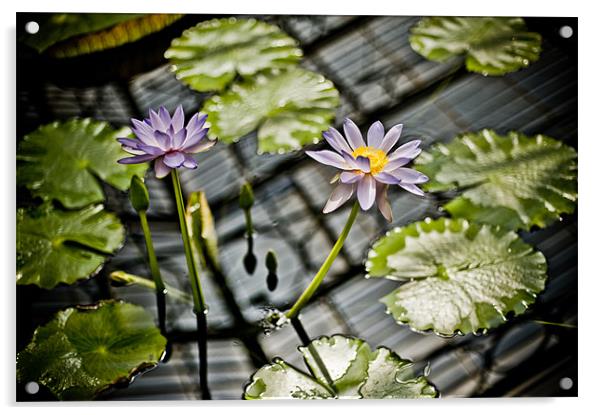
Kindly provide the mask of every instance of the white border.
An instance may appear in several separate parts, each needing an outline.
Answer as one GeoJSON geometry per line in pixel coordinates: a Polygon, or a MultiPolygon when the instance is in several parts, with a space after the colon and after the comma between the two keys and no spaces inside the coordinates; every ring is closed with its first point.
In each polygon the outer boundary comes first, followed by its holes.
{"type": "Polygon", "coordinates": [[[33,411],[46,414],[97,413],[121,409],[129,411],[138,407],[145,413],[161,413],[176,405],[178,413],[215,413],[219,408],[251,414],[280,411],[291,415],[328,409],[348,413],[363,413],[373,407],[388,412],[446,413],[459,411],[471,413],[505,414],[509,412],[594,413],[600,382],[600,357],[594,352],[601,347],[596,338],[601,314],[598,297],[602,291],[599,258],[600,236],[601,176],[599,171],[602,135],[596,123],[599,118],[601,72],[600,43],[602,26],[595,2],[506,0],[493,2],[449,0],[410,1],[396,0],[345,1],[303,0],[291,2],[280,0],[259,1],[203,0],[102,0],[97,2],[77,0],[34,1],[30,0],[5,0],[0,3],[3,41],[3,57],[0,66],[3,95],[0,99],[3,132],[1,152],[3,157],[1,182],[3,197],[0,204],[3,234],[1,253],[3,293],[2,311],[5,332],[0,370],[2,382],[0,389],[3,403],[8,411],[33,411]],[[390,402],[380,401],[315,403],[311,402],[285,402],[260,403],[230,401],[220,402],[133,402],[125,403],[111,402],[79,404],[68,403],[49,405],[15,405],[14,357],[15,353],[15,287],[13,278],[15,266],[15,88],[15,11],[130,12],[173,12],[235,14],[251,14],[448,15],[578,16],[579,20],[579,248],[579,399],[486,399],[442,400],[435,402],[390,402]]]}

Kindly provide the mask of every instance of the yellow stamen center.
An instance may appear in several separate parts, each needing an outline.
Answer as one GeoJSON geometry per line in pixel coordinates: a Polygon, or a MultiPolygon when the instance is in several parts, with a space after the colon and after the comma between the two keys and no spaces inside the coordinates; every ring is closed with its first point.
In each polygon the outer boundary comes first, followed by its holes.
{"type": "Polygon", "coordinates": [[[355,159],[360,156],[368,158],[370,162],[370,174],[377,174],[381,172],[388,163],[388,159],[386,154],[383,150],[379,149],[369,146],[365,146],[361,147],[358,147],[352,154],[355,159]]]}

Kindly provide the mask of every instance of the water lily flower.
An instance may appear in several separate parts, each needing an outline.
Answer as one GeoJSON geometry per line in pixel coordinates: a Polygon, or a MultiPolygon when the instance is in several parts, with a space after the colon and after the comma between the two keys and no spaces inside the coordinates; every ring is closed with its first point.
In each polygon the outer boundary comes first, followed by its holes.
{"type": "Polygon", "coordinates": [[[214,146],[217,140],[210,140],[207,136],[208,128],[203,128],[208,115],[194,114],[184,128],[184,112],[181,104],[175,111],[172,118],[166,109],[162,107],[156,112],[150,109],[148,118],[142,120],[132,119],[133,131],[138,139],[124,138],[117,138],[123,149],[134,156],[117,160],[122,164],[133,164],[147,162],[153,160],[156,177],[162,178],[168,175],[172,169],[183,167],[191,169],[197,168],[198,164],[192,154],[203,152],[214,146]]]}
{"type": "Polygon", "coordinates": [[[395,150],[391,151],[399,139],[402,131],[403,124],[394,125],[385,135],[384,126],[380,121],[374,122],[368,130],[366,142],[356,124],[351,119],[345,119],[344,124],[345,139],[336,129],[332,128],[323,133],[323,137],[334,150],[306,151],[307,155],[319,162],[343,170],[334,178],[338,183],[324,207],[323,212],[328,213],[333,211],[349,200],[357,191],[357,197],[362,210],[368,210],[376,203],[380,211],[388,221],[392,221],[392,212],[387,196],[387,190],[390,185],[396,185],[416,195],[423,196],[424,192],[416,185],[429,181],[427,176],[415,170],[403,167],[420,154],[420,140],[414,140],[404,144],[395,150]]]}

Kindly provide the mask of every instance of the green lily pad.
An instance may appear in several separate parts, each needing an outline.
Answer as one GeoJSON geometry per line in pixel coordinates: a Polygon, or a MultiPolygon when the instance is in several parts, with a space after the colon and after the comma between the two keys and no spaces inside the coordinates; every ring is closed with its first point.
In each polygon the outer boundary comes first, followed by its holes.
{"type": "Polygon", "coordinates": [[[308,347],[298,347],[311,373],[304,372],[277,358],[270,364],[264,366],[255,373],[246,388],[244,397],[248,400],[261,399],[283,399],[287,398],[306,399],[376,399],[399,398],[433,398],[439,394],[424,376],[415,376],[412,369],[412,362],[400,358],[396,353],[385,347],[378,347],[374,352],[364,340],[338,335],[321,337],[312,341],[308,347]]]}
{"type": "Polygon", "coordinates": [[[172,64],[177,78],[194,89],[200,91],[221,91],[238,75],[249,76],[266,69],[284,68],[298,63],[302,56],[302,52],[297,46],[297,42],[274,25],[252,19],[225,18],[201,22],[196,26],[185,31],[181,37],[173,40],[170,48],[165,52],[165,56],[172,64]]]}
{"type": "Polygon", "coordinates": [[[495,327],[505,322],[509,313],[522,314],[544,288],[547,275],[546,258],[520,239],[516,233],[487,225],[472,224],[465,220],[441,218],[433,221],[429,219],[393,230],[374,244],[369,252],[366,267],[368,278],[380,277],[403,282],[401,286],[381,299],[394,319],[400,323],[409,324],[412,329],[422,331],[431,330],[440,335],[447,336],[477,332],[495,327]]]}
{"type": "Polygon", "coordinates": [[[101,205],[87,207],[78,211],[62,211],[49,208],[32,211],[17,209],[17,285],[34,284],[46,289],[51,289],[60,283],[71,284],[79,280],[89,277],[99,271],[106,258],[122,246],[124,239],[124,228],[116,216],[103,210],[101,205]]]}
{"type": "Polygon", "coordinates": [[[102,30],[126,21],[142,17],[142,14],[97,13],[42,13],[36,16],[35,20],[39,25],[39,32],[35,34],[26,34],[21,37],[22,41],[40,52],[44,51],[51,46],[59,42],[75,36],[102,30]]]}
{"type": "Polygon", "coordinates": [[[184,15],[178,14],[149,14],[147,15],[132,15],[133,18],[118,22],[114,25],[103,30],[87,32],[60,42],[48,48],[47,53],[52,56],[58,58],[65,58],[78,56],[96,52],[120,46],[127,43],[133,42],[148,35],[159,31],[180,19],[184,15]]]}
{"type": "Polygon", "coordinates": [[[27,187],[34,196],[38,196],[45,200],[58,200],[65,208],[79,208],[90,204],[105,201],[100,179],[122,191],[128,190],[132,175],[143,176],[148,167],[147,163],[128,165],[117,164],[117,160],[129,156],[122,148],[115,138],[127,136],[131,132],[127,127],[116,131],[106,123],[87,119],[72,119],[65,122],[55,122],[41,127],[24,137],[17,150],[17,181],[19,185],[27,187]]]}
{"type": "Polygon", "coordinates": [[[203,266],[206,266],[206,261],[205,254],[209,255],[213,265],[219,268],[219,253],[217,235],[215,228],[213,216],[204,192],[199,191],[189,194],[186,212],[186,217],[190,238],[192,242],[195,254],[199,257],[203,266]]]}
{"type": "Polygon", "coordinates": [[[458,136],[448,144],[434,146],[430,152],[425,152],[416,160],[415,167],[431,178],[430,182],[424,185],[427,191],[439,191],[454,190],[458,187],[465,188],[460,195],[444,206],[453,216],[501,226],[511,229],[530,229],[534,224],[542,228],[557,220],[564,213],[571,213],[575,210],[577,195],[577,154],[575,150],[559,141],[542,135],[530,137],[514,131],[503,137],[490,130],[483,130],[476,133],[468,133],[458,136]]]}
{"type": "Polygon", "coordinates": [[[538,60],[541,49],[541,34],[529,32],[523,19],[518,17],[430,17],[423,19],[411,29],[410,44],[415,51],[429,60],[444,61],[458,55],[466,55],[466,66],[469,71],[476,72],[486,75],[501,75],[521,69],[538,60]]]}
{"type": "Polygon", "coordinates": [[[166,340],[155,326],[152,318],[142,307],[122,302],[103,301],[95,305],[73,308],[58,312],[49,323],[36,329],[32,340],[26,348],[17,354],[17,380],[24,383],[34,381],[47,387],[59,400],[90,400],[117,383],[128,383],[137,373],[156,366],[165,350],[166,340]]]}
{"type": "Polygon", "coordinates": [[[319,142],[323,131],[327,130],[335,116],[336,109],[339,104],[339,94],[332,83],[321,75],[301,68],[296,68],[285,71],[274,71],[257,75],[253,79],[234,84],[229,90],[206,101],[201,112],[207,113],[210,126],[209,134],[227,143],[236,142],[242,137],[256,130],[258,139],[258,153],[281,153],[297,150],[305,145],[319,142]]]}

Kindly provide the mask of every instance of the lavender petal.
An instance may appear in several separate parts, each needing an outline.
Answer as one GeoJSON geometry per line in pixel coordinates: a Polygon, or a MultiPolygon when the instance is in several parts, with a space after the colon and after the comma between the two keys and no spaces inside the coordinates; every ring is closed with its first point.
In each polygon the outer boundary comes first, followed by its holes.
{"type": "Polygon", "coordinates": [[[383,170],[386,172],[391,172],[407,164],[412,160],[408,158],[406,158],[401,157],[391,160],[390,158],[383,170]]]}
{"type": "Polygon", "coordinates": [[[191,169],[195,169],[198,167],[198,163],[194,157],[188,154],[185,154],[185,159],[182,165],[187,168],[191,169]]]}
{"type": "Polygon", "coordinates": [[[171,120],[171,127],[177,132],[183,129],[184,125],[184,113],[182,105],[179,105],[176,109],[173,116],[171,120]]]}
{"type": "Polygon", "coordinates": [[[185,160],[185,158],[184,154],[178,151],[168,153],[163,157],[163,161],[168,167],[175,168],[181,167],[185,160]]]}
{"type": "Polygon", "coordinates": [[[150,146],[143,144],[138,144],[138,149],[143,151],[144,153],[149,154],[155,156],[159,156],[165,154],[165,151],[160,148],[154,146],[150,146]]]}
{"type": "Polygon", "coordinates": [[[306,154],[315,160],[323,164],[328,165],[342,169],[348,168],[347,164],[344,158],[339,154],[335,152],[328,150],[322,150],[320,151],[306,151],[306,154]]]}
{"type": "Polygon", "coordinates": [[[343,204],[350,199],[353,194],[356,186],[352,184],[348,184],[340,183],[334,190],[330,196],[323,210],[323,213],[329,213],[335,210],[343,204]]]}
{"type": "Polygon", "coordinates": [[[150,124],[154,130],[158,130],[164,133],[167,128],[167,125],[165,125],[160,117],[156,112],[151,109],[149,111],[150,124]]]}
{"type": "Polygon", "coordinates": [[[140,141],[138,140],[133,139],[129,138],[117,138],[117,141],[124,146],[130,147],[134,149],[136,149],[140,143],[140,141]]]}
{"type": "Polygon", "coordinates": [[[360,180],[364,177],[364,173],[358,172],[353,172],[345,171],[340,174],[340,181],[343,183],[349,184],[358,182],[360,180]]]}
{"type": "Polygon", "coordinates": [[[345,134],[350,145],[353,150],[357,149],[357,148],[366,146],[366,145],[363,139],[360,131],[356,124],[350,119],[346,118],[343,125],[345,134]]]}
{"type": "Polygon", "coordinates": [[[202,140],[201,140],[195,145],[188,146],[179,151],[181,151],[188,153],[198,153],[203,152],[211,148],[217,143],[217,139],[214,140],[204,139],[202,140]]]}
{"type": "Polygon", "coordinates": [[[367,136],[368,142],[368,146],[374,147],[376,148],[380,146],[384,137],[384,125],[379,121],[375,121],[371,126],[368,131],[367,136]]]}
{"type": "Polygon", "coordinates": [[[187,133],[186,129],[183,128],[179,130],[173,135],[173,146],[176,150],[177,149],[181,148],[186,138],[187,133]]]}
{"type": "Polygon", "coordinates": [[[411,193],[415,194],[419,196],[424,196],[425,194],[422,190],[415,185],[413,184],[400,184],[399,186],[405,190],[411,193]]]}
{"type": "Polygon", "coordinates": [[[388,153],[395,144],[396,144],[400,137],[403,128],[403,124],[397,124],[390,129],[385,136],[381,143],[382,144],[378,147],[386,153],[388,153]]]}
{"type": "Polygon", "coordinates": [[[157,158],[154,163],[155,175],[158,179],[160,179],[166,176],[173,170],[164,163],[162,158],[157,158]]]}
{"type": "Polygon", "coordinates": [[[420,184],[429,181],[429,178],[424,174],[412,169],[402,167],[394,171],[388,172],[400,180],[401,183],[408,184],[420,184]]]}
{"type": "Polygon", "coordinates": [[[193,131],[186,128],[186,137],[183,142],[181,146],[182,149],[195,146],[202,140],[206,137],[209,128],[199,129],[193,131]]]}
{"type": "Polygon", "coordinates": [[[364,175],[364,177],[359,181],[358,186],[358,199],[360,206],[363,210],[368,210],[373,205],[375,201],[376,191],[376,182],[371,175],[364,175]]]}
{"type": "Polygon", "coordinates": [[[333,148],[341,154],[346,153],[351,155],[352,151],[351,148],[343,136],[334,128],[330,127],[328,131],[323,133],[324,137],[333,148]]]}
{"type": "Polygon", "coordinates": [[[171,139],[169,135],[168,135],[164,132],[159,131],[155,131],[154,133],[154,137],[159,147],[160,148],[166,151],[170,150],[171,144],[171,139]]]}
{"type": "Polygon", "coordinates": [[[404,144],[398,148],[392,153],[389,156],[389,160],[395,160],[393,159],[403,158],[412,159],[419,155],[422,150],[418,148],[421,143],[421,140],[414,140],[404,144]]]}
{"type": "Polygon", "coordinates": [[[166,130],[170,127],[171,123],[171,117],[165,106],[160,106],[158,114],[161,119],[166,130]]]}
{"type": "Polygon", "coordinates": [[[398,184],[400,183],[400,179],[389,173],[385,172],[381,172],[375,175],[374,174],[374,178],[378,181],[384,184],[398,184]]]}
{"type": "Polygon", "coordinates": [[[132,157],[125,158],[118,160],[118,163],[123,164],[137,164],[149,161],[155,158],[155,156],[145,154],[143,155],[139,155],[132,157]]]}
{"type": "Polygon", "coordinates": [[[357,166],[358,164],[359,169],[365,173],[369,173],[371,171],[370,166],[370,162],[369,158],[361,156],[359,156],[355,159],[357,166]]]}
{"type": "Polygon", "coordinates": [[[388,222],[392,222],[392,211],[391,206],[388,199],[387,193],[388,185],[383,184],[381,183],[377,183],[376,188],[376,200],[379,210],[388,222]]]}

